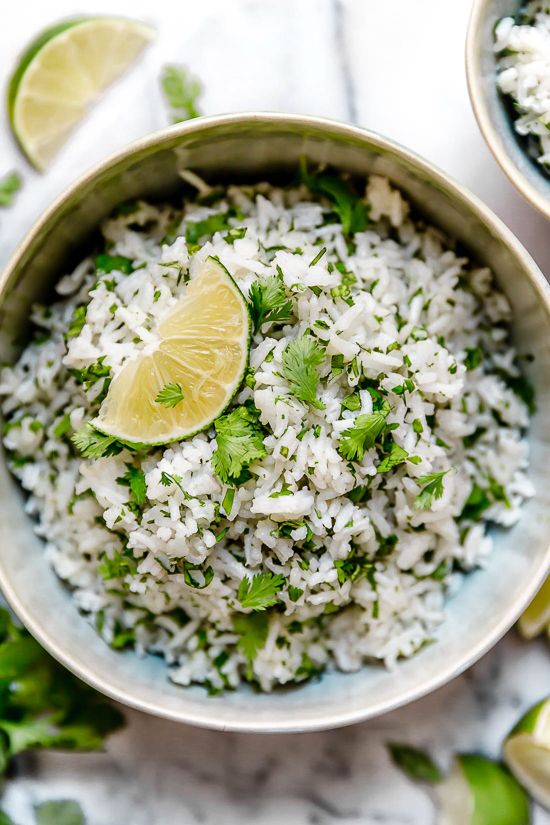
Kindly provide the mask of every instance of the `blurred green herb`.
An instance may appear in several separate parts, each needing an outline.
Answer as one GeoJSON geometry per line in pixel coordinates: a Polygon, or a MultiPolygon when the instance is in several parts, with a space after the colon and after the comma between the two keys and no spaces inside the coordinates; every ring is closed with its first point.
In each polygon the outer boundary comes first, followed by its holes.
{"type": "Polygon", "coordinates": [[[161,76],[161,87],[168,106],[173,124],[200,116],[201,112],[197,105],[203,90],[202,85],[199,80],[190,73],[187,68],[182,65],[171,64],[164,67],[161,76]]]}

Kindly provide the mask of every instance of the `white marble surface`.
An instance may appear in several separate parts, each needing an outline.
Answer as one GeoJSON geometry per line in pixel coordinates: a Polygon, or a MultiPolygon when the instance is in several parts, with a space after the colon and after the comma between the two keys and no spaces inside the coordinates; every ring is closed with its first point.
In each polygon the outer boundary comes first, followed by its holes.
{"type": "MultiPolygon", "coordinates": [[[[348,119],[392,137],[431,159],[481,196],[515,231],[550,276],[548,224],[523,202],[501,174],[481,139],[469,107],[463,69],[463,46],[470,0],[202,0],[196,3],[183,0],[85,0],[19,0],[0,10],[0,78],[6,78],[17,54],[34,31],[60,17],[84,11],[129,14],[152,22],[158,28],[158,38],[139,65],[101,101],[45,177],[26,169],[0,120],[0,174],[15,166],[25,173],[25,187],[14,208],[0,213],[0,263],[4,262],[32,221],[65,185],[92,163],[132,139],[167,123],[156,81],[163,61],[185,61],[204,80],[203,108],[206,113],[252,109],[286,110],[348,119]]],[[[243,823],[305,825],[376,825],[426,825],[436,820],[433,805],[425,790],[409,783],[387,760],[386,740],[410,741],[431,750],[446,765],[455,750],[478,750],[497,756],[501,739],[523,710],[550,690],[550,655],[545,642],[524,643],[512,633],[474,668],[432,696],[377,720],[340,731],[292,736],[249,736],[201,731],[128,712],[129,727],[111,740],[106,755],[46,755],[31,761],[22,775],[8,784],[4,802],[20,825],[32,824],[32,804],[45,798],[74,796],[82,802],[89,825],[239,825],[243,823]]],[[[550,814],[536,810],[534,825],[550,825],[550,814]]]]}

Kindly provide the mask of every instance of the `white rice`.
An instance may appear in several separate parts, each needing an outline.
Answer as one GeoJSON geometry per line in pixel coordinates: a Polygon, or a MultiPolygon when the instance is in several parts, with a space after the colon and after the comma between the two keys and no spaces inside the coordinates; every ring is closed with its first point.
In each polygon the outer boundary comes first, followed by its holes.
{"type": "Polygon", "coordinates": [[[502,18],[495,29],[495,49],[499,58],[498,85],[503,94],[510,96],[519,116],[515,119],[514,126],[519,135],[530,137],[532,153],[545,168],[550,169],[550,3],[546,0],[534,0],[524,8],[519,21],[511,17],[502,18]]]}
{"type": "Polygon", "coordinates": [[[187,201],[181,210],[142,203],[103,224],[108,253],[133,259],[135,271],[98,274],[91,257],[57,283],[58,301],[48,308],[36,307],[32,317],[44,337],[26,347],[16,365],[2,369],[0,388],[6,420],[4,440],[14,473],[29,493],[27,505],[54,570],[71,587],[77,608],[90,618],[108,643],[165,656],[169,677],[179,684],[201,683],[214,690],[238,686],[243,679],[254,680],[263,690],[307,678],[330,666],[349,672],[376,660],[390,667],[432,640],[445,615],[444,602],[449,586],[458,587],[462,573],[482,564],[493,546],[487,522],[508,526],[517,520],[523,500],[533,492],[526,477],[528,409],[511,387],[520,375],[508,335],[509,305],[493,285],[490,272],[457,255],[439,231],[411,220],[407,204],[385,179],[372,176],[363,195],[370,208],[370,225],[349,241],[326,202],[313,202],[306,188],[282,189],[265,184],[229,188],[213,207],[187,201]],[[103,377],[87,389],[71,374],[103,359],[113,375],[149,341],[151,328],[184,291],[206,255],[218,255],[246,296],[254,279],[282,271],[295,319],[284,325],[264,325],[252,340],[250,377],[233,402],[254,401],[266,432],[266,457],[251,466],[253,478],[238,487],[227,519],[219,510],[227,488],[213,472],[214,429],[137,457],[125,451],[114,457],[80,460],[69,435],[96,415],[103,377]],[[390,405],[391,437],[413,457],[387,473],[378,473],[380,448],[369,449],[361,462],[348,462],[338,453],[343,431],[374,406],[369,387],[377,386],[390,405]],[[242,578],[264,571],[283,574],[285,581],[276,606],[269,609],[267,639],[252,662],[247,661],[234,626],[235,615],[248,613],[236,596],[242,578]],[[287,343],[308,329],[326,349],[318,392],[325,409],[311,408],[293,396],[280,360],[287,343]],[[237,214],[228,223],[246,229],[246,236],[230,244],[219,231],[198,250],[185,244],[186,225],[232,207],[237,214]],[[128,487],[117,482],[132,460],[145,470],[148,497],[142,509],[130,506],[128,487]],[[427,509],[414,508],[426,474],[445,470],[443,494],[427,509]],[[172,569],[181,560],[214,572],[210,586],[198,590],[172,569]],[[125,548],[136,563],[128,574],[105,580],[97,568],[125,548]],[[475,518],[460,517],[473,488],[485,495],[485,509],[475,518]],[[85,324],[66,344],[64,337],[76,306],[87,304],[85,324]],[[181,489],[161,484],[161,472],[181,477],[181,489]],[[342,400],[357,390],[360,409],[344,409],[342,400]],[[348,493],[363,486],[369,489],[364,501],[348,493]],[[352,581],[342,564],[347,560],[358,572],[352,581]],[[470,362],[473,351],[484,354],[477,367],[470,362]],[[285,484],[292,494],[272,498],[285,484]],[[313,267],[310,263],[324,246],[327,251],[313,267]]]}

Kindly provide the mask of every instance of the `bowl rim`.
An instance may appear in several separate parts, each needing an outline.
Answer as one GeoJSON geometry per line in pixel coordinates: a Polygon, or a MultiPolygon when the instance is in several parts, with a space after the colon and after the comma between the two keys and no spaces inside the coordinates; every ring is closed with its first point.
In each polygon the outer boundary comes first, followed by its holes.
{"type": "Polygon", "coordinates": [[[480,69],[481,37],[482,26],[490,0],[473,0],[467,30],[465,46],[465,65],[467,85],[471,104],[478,126],[487,145],[501,169],[520,194],[547,219],[550,220],[550,194],[546,198],[529,179],[521,172],[508,150],[502,136],[495,127],[491,118],[482,82],[480,69]]]}
{"type": "MultiPolygon", "coordinates": [[[[200,133],[213,127],[261,124],[284,127],[312,128],[331,136],[367,141],[372,147],[397,154],[400,159],[411,165],[415,173],[424,173],[432,185],[440,185],[469,209],[476,219],[493,232],[521,262],[523,270],[550,317],[550,286],[534,260],[509,228],[474,194],[436,166],[397,142],[366,129],[328,118],[275,112],[240,112],[198,118],[168,127],[145,136],[110,154],[81,175],[58,195],[22,239],[9,259],[0,278],[0,296],[23,258],[27,249],[64,204],[111,167],[142,151],[158,149],[175,137],[200,133]]],[[[330,718],[299,720],[291,718],[279,723],[242,721],[236,715],[231,722],[187,709],[165,709],[162,702],[139,698],[104,682],[103,678],[83,663],[75,662],[71,653],[58,644],[29,613],[21,596],[5,579],[0,564],[0,587],[8,603],[29,631],[49,653],[77,677],[109,697],[131,708],[170,720],[210,729],[248,733],[287,733],[323,730],[354,724],[383,714],[423,697],[455,678],[472,665],[497,643],[516,621],[538,590],[550,570],[550,535],[549,543],[541,564],[520,598],[506,605],[500,620],[491,632],[457,660],[453,660],[425,683],[411,688],[391,701],[380,700],[361,710],[349,711],[344,708],[335,708],[330,718]]]]}

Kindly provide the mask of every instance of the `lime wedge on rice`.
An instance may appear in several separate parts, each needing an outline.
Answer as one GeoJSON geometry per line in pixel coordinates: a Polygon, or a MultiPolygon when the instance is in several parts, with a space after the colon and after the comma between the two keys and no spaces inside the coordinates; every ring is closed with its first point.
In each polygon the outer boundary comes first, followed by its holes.
{"type": "Polygon", "coordinates": [[[153,28],[139,22],[117,17],[74,18],[63,22],[40,34],[23,54],[10,80],[8,88],[8,112],[13,132],[27,158],[38,169],[43,171],[64,143],[67,137],[102,91],[125,71],[154,36],[153,28]]]}
{"type": "Polygon", "coordinates": [[[226,269],[216,258],[208,257],[198,275],[189,282],[184,295],[161,321],[156,330],[157,340],[125,364],[113,380],[97,417],[91,422],[97,429],[122,441],[149,444],[162,444],[186,438],[208,427],[225,409],[241,384],[248,361],[251,323],[247,304],[240,290],[226,269]]]}
{"type": "Polygon", "coordinates": [[[535,705],[518,723],[506,740],[504,747],[504,757],[510,769],[518,780],[537,801],[543,806],[550,809],[550,697],[535,705]]]}
{"type": "Polygon", "coordinates": [[[529,606],[521,616],[518,623],[518,628],[522,636],[528,639],[534,638],[546,628],[550,629],[550,575],[529,606]]]}
{"type": "Polygon", "coordinates": [[[529,801],[524,791],[515,779],[504,766],[485,757],[473,754],[463,754],[455,757],[454,766],[449,776],[438,786],[437,791],[440,803],[440,815],[437,825],[530,825],[530,812],[529,801]]]}

